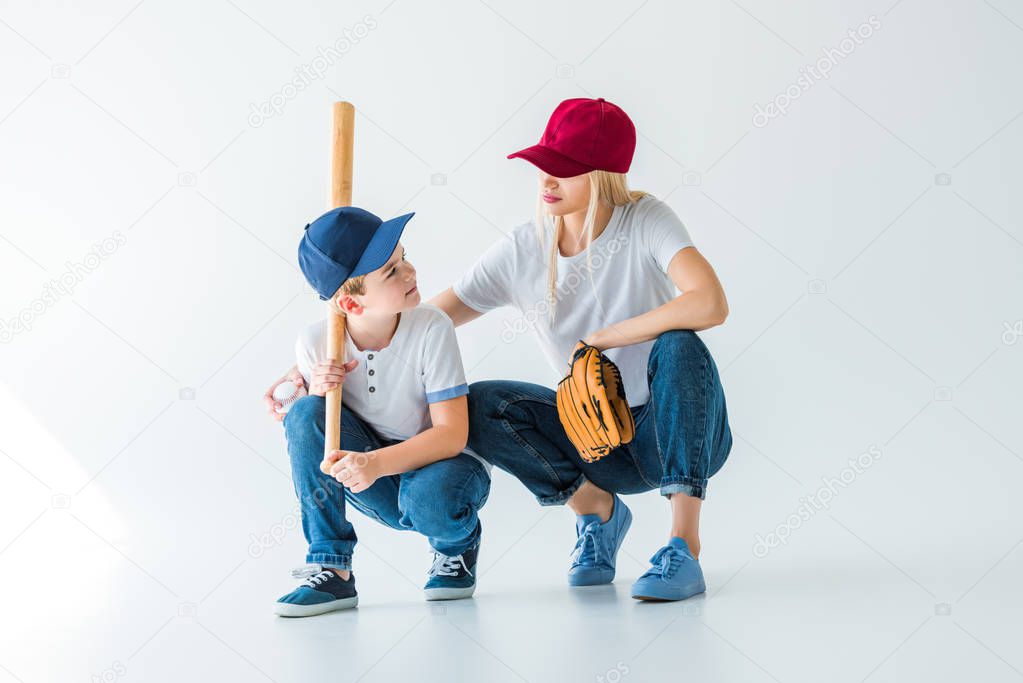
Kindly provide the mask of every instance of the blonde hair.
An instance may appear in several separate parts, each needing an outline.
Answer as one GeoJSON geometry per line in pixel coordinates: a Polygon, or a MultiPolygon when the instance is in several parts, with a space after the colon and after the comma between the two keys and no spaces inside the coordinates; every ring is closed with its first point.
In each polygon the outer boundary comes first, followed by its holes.
{"type": "MultiPolygon", "coordinates": [[[[583,249],[587,252],[586,264],[592,286],[593,284],[591,255],[589,247],[594,238],[594,223],[599,204],[612,207],[622,206],[636,202],[649,193],[629,189],[626,174],[595,170],[588,173],[590,189],[590,195],[583,226],[583,232],[586,237],[583,249]]],[[[545,237],[550,225],[551,239],[546,258],[548,266],[546,300],[549,305],[551,323],[554,322],[557,299],[557,257],[559,253],[559,241],[564,225],[563,217],[559,216],[550,217],[547,213],[540,193],[538,192],[535,227],[541,249],[545,248],[545,237]]]]}
{"type": "Polygon", "coordinates": [[[365,275],[360,275],[345,280],[336,292],[329,298],[330,306],[335,312],[343,315],[344,313],[337,304],[336,299],[339,294],[344,294],[350,296],[361,295],[365,295],[365,275]]]}

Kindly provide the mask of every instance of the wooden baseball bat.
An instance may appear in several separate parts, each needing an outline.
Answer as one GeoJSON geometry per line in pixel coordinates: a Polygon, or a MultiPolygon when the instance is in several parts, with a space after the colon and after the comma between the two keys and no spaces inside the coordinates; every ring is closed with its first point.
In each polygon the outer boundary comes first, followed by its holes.
{"type": "MultiPolygon", "coordinates": [[[[335,102],[333,108],[331,199],[331,208],[351,205],[352,197],[353,155],[355,111],[354,106],[348,102],[335,102]]],[[[325,438],[324,457],[340,447],[342,385],[326,392],[325,438]]],[[[331,305],[328,310],[328,323],[327,356],[343,365],[345,361],[345,348],[346,320],[344,315],[337,313],[331,305]]]]}

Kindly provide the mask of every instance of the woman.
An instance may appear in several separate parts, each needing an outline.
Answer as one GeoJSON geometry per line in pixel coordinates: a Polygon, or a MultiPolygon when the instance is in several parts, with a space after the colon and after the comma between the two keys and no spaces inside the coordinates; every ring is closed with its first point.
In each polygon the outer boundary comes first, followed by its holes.
{"type": "Polygon", "coordinates": [[[431,300],[460,326],[501,305],[516,306],[534,330],[543,352],[559,372],[567,373],[571,351],[580,339],[597,348],[618,365],[636,425],[634,440],[592,463],[583,461],[560,425],[554,389],[512,380],[481,381],[469,386],[470,448],[517,478],[545,505],[567,504],[577,515],[577,539],[568,575],[570,586],[612,583],[619,549],[631,523],[631,512],[618,495],[656,490],[669,499],[672,517],[668,543],[652,555],[651,566],[632,586],[632,597],[643,600],[681,600],[706,590],[700,563],[699,515],[709,479],[726,461],[732,442],[723,391],[714,361],[696,332],[722,323],[729,313],[725,295],[712,267],[695,248],[683,224],[667,205],[644,193],[628,191],[626,177],[635,149],[635,128],[623,110],[605,100],[581,98],[563,101],[552,114],[540,143],[508,156],[526,159],[539,169],[538,219],[514,229],[510,239],[498,241],[450,288],[431,300]]]}

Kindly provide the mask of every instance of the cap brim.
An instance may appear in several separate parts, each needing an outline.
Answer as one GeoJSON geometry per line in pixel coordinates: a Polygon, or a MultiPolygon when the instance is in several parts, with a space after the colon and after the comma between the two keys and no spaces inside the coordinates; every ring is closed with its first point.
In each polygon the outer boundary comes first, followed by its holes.
{"type": "Polygon", "coordinates": [[[508,155],[508,159],[522,158],[550,175],[560,178],[567,178],[577,176],[595,170],[592,166],[577,161],[561,154],[547,147],[538,144],[508,155]]]}
{"type": "Polygon", "coordinates": [[[383,222],[377,229],[351,273],[349,278],[369,273],[383,266],[391,256],[407,223],[416,214],[412,212],[383,222]]]}

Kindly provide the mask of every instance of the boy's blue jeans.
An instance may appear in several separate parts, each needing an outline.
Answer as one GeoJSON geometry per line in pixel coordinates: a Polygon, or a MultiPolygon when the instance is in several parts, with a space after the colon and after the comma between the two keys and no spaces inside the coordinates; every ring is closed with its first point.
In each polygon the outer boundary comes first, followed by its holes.
{"type": "MultiPolygon", "coordinates": [[[[401,474],[382,477],[366,490],[356,495],[319,469],[324,450],[325,398],[308,395],[296,402],[286,414],[284,423],[295,491],[300,502],[303,531],[309,546],[306,562],[342,569],[351,569],[352,553],[358,538],[345,510],[349,504],[371,518],[394,529],[416,531],[427,537],[432,548],[443,555],[456,556],[472,548],[479,541],[481,530],[478,513],[489,495],[490,475],[476,458],[464,453],[401,474]]],[[[382,438],[351,410],[342,409],[341,449],[360,452],[378,449],[397,442],[382,438]]]]}
{"type": "Polygon", "coordinates": [[[662,333],[653,344],[648,363],[649,402],[631,409],[636,423],[635,439],[593,463],[584,462],[564,431],[558,415],[555,390],[525,382],[494,380],[475,382],[469,386],[470,448],[520,480],[537,498],[541,505],[563,505],[586,480],[609,492],[631,494],[658,488],[662,496],[678,492],[701,499],[705,498],[708,481],[724,464],[733,445],[724,395],[717,368],[703,341],[691,330],[672,330],[662,333]]]}

